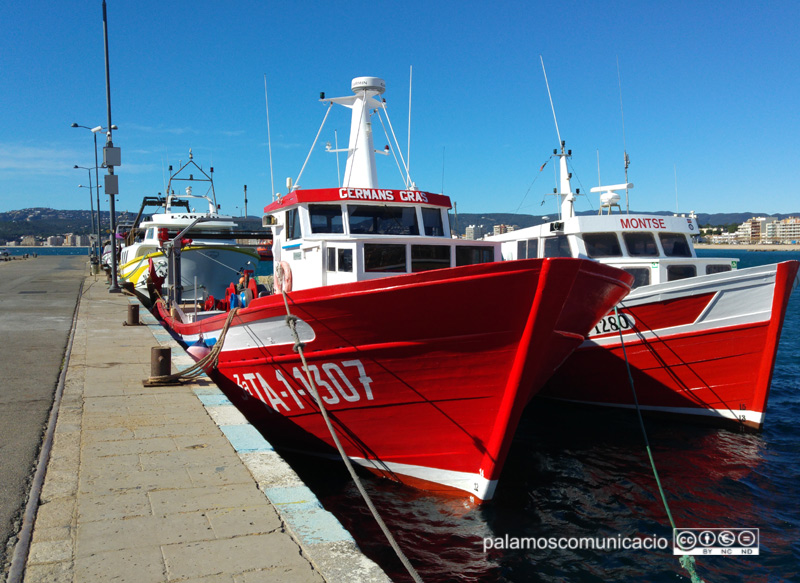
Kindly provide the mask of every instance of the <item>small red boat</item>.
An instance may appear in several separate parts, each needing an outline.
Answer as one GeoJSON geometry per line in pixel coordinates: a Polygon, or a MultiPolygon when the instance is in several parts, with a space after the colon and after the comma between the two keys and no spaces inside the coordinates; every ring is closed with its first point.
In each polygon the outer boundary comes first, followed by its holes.
{"type": "Polygon", "coordinates": [[[562,256],[587,258],[623,269],[635,277],[634,289],[618,306],[618,317],[611,312],[596,325],[584,342],[550,380],[540,394],[551,398],[585,404],[632,408],[634,404],[626,361],[630,367],[639,406],[645,411],[703,421],[760,429],[763,425],[774,364],[787,304],[798,279],[798,260],[737,270],[737,259],[697,256],[691,237],[699,232],[695,216],[622,213],[618,191],[632,189],[629,183],[590,189],[600,193],[600,214],[577,216],[572,205],[578,193],[572,193],[566,159],[572,153],[562,149],[554,153],[561,161],[561,216],[559,220],[490,238],[502,243],[504,259],[562,256]]]}
{"type": "MultiPolygon", "coordinates": [[[[310,191],[297,188],[265,208],[265,222],[272,231],[278,293],[264,296],[253,283],[244,291],[232,290],[222,304],[239,307],[226,333],[213,378],[275,445],[325,456],[335,455],[333,440],[319,411],[322,403],[327,410],[348,457],[373,471],[425,489],[456,491],[484,501],[492,497],[523,408],[599,320],[628,293],[633,277],[618,269],[582,259],[542,259],[500,263],[500,244],[451,238],[448,220],[449,198],[418,190],[409,181],[402,190],[377,187],[371,117],[385,108],[382,79],[364,77],[353,79],[353,96],[323,100],[352,108],[352,131],[343,187],[310,191]],[[304,367],[286,318],[291,313],[308,367],[304,367]],[[313,399],[314,383],[321,402],[313,399]]],[[[229,314],[220,309],[186,314],[159,301],[158,311],[165,324],[188,343],[219,339],[229,314]]]]}

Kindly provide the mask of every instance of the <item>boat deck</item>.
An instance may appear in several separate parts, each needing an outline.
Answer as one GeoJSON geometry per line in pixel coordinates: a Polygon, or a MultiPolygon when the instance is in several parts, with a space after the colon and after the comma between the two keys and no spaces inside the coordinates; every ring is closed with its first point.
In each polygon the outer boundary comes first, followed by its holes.
{"type": "Polygon", "coordinates": [[[88,276],[81,296],[74,339],[51,454],[26,565],[25,582],[110,580],[143,582],[190,581],[389,581],[383,571],[360,551],[349,533],[322,507],[316,497],[209,379],[179,386],[143,387],[142,380],[150,376],[151,347],[172,346],[172,371],[187,368],[193,362],[147,311],[140,307],[141,326],[123,326],[132,297],[109,293],[104,279],[88,276]]]}

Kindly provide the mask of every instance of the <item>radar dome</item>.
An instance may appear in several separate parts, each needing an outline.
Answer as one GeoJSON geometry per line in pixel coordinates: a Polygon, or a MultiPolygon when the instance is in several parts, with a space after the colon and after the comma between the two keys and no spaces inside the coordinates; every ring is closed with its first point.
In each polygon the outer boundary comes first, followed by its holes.
{"type": "Polygon", "coordinates": [[[385,82],[383,79],[376,77],[357,77],[352,80],[351,85],[351,90],[355,93],[366,90],[369,91],[374,91],[381,95],[385,90],[385,82]]]}
{"type": "Polygon", "coordinates": [[[600,195],[600,201],[603,206],[608,206],[617,205],[620,200],[620,195],[615,192],[606,192],[600,195]]]}

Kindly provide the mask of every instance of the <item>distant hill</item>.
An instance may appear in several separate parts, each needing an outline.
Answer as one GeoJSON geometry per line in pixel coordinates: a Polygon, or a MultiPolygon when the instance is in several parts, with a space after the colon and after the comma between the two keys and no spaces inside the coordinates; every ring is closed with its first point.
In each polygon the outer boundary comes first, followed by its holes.
{"type": "MultiPolygon", "coordinates": [[[[91,223],[91,211],[85,210],[58,210],[47,208],[30,208],[0,213],[0,245],[10,241],[18,241],[25,236],[31,236],[42,238],[70,233],[79,235],[94,233],[91,223]]],[[[249,217],[240,221],[240,227],[244,230],[252,230],[261,229],[261,217],[249,217]]],[[[110,211],[100,211],[101,230],[103,235],[108,234],[110,211]]],[[[117,223],[120,219],[132,221],[137,213],[117,212],[117,223]]]]}
{"type": "MultiPolygon", "coordinates": [[[[69,233],[78,234],[88,234],[92,232],[90,210],[58,210],[47,208],[30,208],[0,213],[0,244],[4,244],[8,241],[16,241],[25,236],[33,236],[41,238],[69,233]]],[[[556,215],[552,214],[539,216],[524,214],[500,213],[459,213],[457,223],[451,212],[451,224],[462,236],[469,225],[482,225],[490,233],[495,225],[504,224],[524,228],[556,219],[556,215]]],[[[741,223],[755,216],[765,216],[776,220],[794,216],[800,216],[800,213],[768,215],[764,213],[750,212],[735,213],[697,214],[698,225],[722,226],[741,223]]],[[[261,217],[250,217],[240,218],[238,222],[242,230],[261,230],[261,217]]],[[[101,231],[106,234],[109,227],[109,211],[100,211],[101,231]]],[[[116,220],[132,220],[135,214],[119,212],[116,220]]],[[[670,215],[674,213],[663,211],[649,214],[670,215]]],[[[595,213],[582,211],[581,215],[589,215],[595,213]]]]}

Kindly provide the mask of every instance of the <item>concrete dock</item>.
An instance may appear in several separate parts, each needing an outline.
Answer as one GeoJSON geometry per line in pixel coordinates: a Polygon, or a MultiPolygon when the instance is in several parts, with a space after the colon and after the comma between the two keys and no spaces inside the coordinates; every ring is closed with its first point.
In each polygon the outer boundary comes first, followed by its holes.
{"type": "Polygon", "coordinates": [[[172,346],[173,372],[189,367],[193,362],[142,306],[140,312],[141,326],[124,326],[128,305],[136,300],[124,294],[110,294],[104,277],[89,276],[87,272],[79,303],[74,335],[53,442],[24,571],[25,582],[129,581],[134,582],[244,582],[389,581],[383,570],[361,553],[352,537],[331,514],[324,510],[316,497],[211,381],[204,379],[180,386],[144,387],[142,381],[150,376],[151,347],[172,346]]]}

